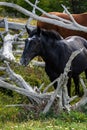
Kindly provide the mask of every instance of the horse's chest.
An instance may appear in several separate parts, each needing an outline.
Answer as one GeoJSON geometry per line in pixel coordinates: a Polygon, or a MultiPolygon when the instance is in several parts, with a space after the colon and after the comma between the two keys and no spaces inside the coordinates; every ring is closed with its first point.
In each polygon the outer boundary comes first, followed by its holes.
{"type": "Polygon", "coordinates": [[[45,68],[48,73],[51,72],[57,73],[56,74],[57,76],[61,74],[62,72],[63,74],[64,68],[64,64],[59,62],[58,64],[56,60],[55,63],[46,64],[46,68],[45,68]]]}

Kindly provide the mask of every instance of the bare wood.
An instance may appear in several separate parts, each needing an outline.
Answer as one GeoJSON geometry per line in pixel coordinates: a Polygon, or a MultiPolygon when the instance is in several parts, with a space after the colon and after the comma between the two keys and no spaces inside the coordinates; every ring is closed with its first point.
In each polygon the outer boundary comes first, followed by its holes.
{"type": "Polygon", "coordinates": [[[45,62],[41,62],[34,60],[31,61],[32,65],[39,67],[45,67],[45,62]]]}
{"type": "Polygon", "coordinates": [[[16,82],[18,86],[24,88],[30,92],[34,92],[33,93],[35,92],[30,85],[26,83],[24,79],[18,74],[16,74],[13,72],[9,66],[8,62],[5,61],[6,65],[7,65],[7,69],[6,70],[9,75],[10,78],[14,81],[15,81],[15,84],[16,82]]]}
{"type": "Polygon", "coordinates": [[[8,25],[7,18],[4,18],[5,30],[7,33],[8,31],[8,25]]]}
{"type": "Polygon", "coordinates": [[[79,109],[83,106],[87,104],[87,87],[86,87],[84,82],[82,78],[80,78],[80,81],[82,85],[84,93],[83,97],[80,99],[80,101],[75,104],[71,106],[71,109],[75,109],[73,110],[79,109]]]}
{"type": "MultiPolygon", "coordinates": [[[[35,14],[35,12],[36,8],[34,7],[40,2],[37,0],[35,0],[35,5],[34,3],[35,6],[33,6],[32,13],[35,14]]],[[[30,17],[27,22],[27,26],[28,24],[30,25],[30,22],[34,19],[30,17]]],[[[29,27],[29,26],[28,26],[28,27],[29,27]]]]}
{"type": "Polygon", "coordinates": [[[57,16],[52,14],[47,13],[47,12],[33,4],[28,0],[23,0],[25,1],[33,7],[34,7],[43,14],[44,14],[50,18],[63,21],[63,22],[71,24],[70,23],[72,22],[69,20],[67,20],[57,16]]]}
{"type": "Polygon", "coordinates": [[[66,12],[69,16],[72,22],[72,24],[78,28],[84,28],[85,30],[85,26],[83,26],[77,23],[73,17],[64,5],[61,6],[64,8],[66,12]]]}
{"type": "Polygon", "coordinates": [[[2,51],[1,56],[3,59],[7,59],[13,61],[11,60],[15,61],[15,57],[13,55],[12,49],[12,45],[14,37],[13,35],[9,34],[8,34],[4,37],[4,41],[2,51]]]}
{"type": "MultiPolygon", "coordinates": [[[[23,30],[25,28],[25,24],[16,22],[9,22],[8,20],[8,27],[9,29],[18,30],[23,30]]],[[[6,27],[5,26],[4,22],[1,22],[0,24],[0,28],[6,27]]],[[[31,25],[27,26],[32,30],[37,26],[31,25]]]]}
{"type": "Polygon", "coordinates": [[[29,16],[37,20],[48,23],[60,26],[61,27],[62,27],[73,30],[77,30],[85,32],[87,32],[87,27],[81,26],[79,26],[79,28],[73,25],[73,23],[69,24],[63,22],[61,23],[62,22],[55,19],[48,18],[42,17],[37,16],[39,15],[34,14],[27,10],[23,8],[22,7],[12,3],[2,2],[0,2],[0,6],[1,5],[14,8],[20,12],[26,15],[27,16],[29,16]]]}
{"type": "Polygon", "coordinates": [[[32,109],[33,107],[33,105],[29,104],[10,104],[12,105],[7,105],[4,107],[26,107],[32,109]]]}

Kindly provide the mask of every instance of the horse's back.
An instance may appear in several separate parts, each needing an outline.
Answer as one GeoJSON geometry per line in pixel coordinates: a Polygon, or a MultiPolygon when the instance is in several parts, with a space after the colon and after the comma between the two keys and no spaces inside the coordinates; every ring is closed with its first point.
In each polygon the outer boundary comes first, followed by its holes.
{"type": "Polygon", "coordinates": [[[72,46],[78,49],[84,47],[87,49],[87,40],[85,38],[78,36],[70,36],[64,39],[68,42],[65,42],[72,47],[72,46]]]}
{"type": "Polygon", "coordinates": [[[77,75],[84,71],[87,67],[87,40],[79,36],[70,36],[66,38],[65,39],[66,42],[64,43],[69,47],[67,48],[71,51],[69,52],[75,52],[73,51],[80,50],[82,47],[83,49],[83,51],[75,57],[75,58],[72,62],[72,73],[73,75],[77,75]]]}
{"type": "MultiPolygon", "coordinates": [[[[52,30],[53,29],[60,33],[60,35],[61,35],[65,38],[69,36],[78,35],[76,36],[81,36],[87,39],[87,33],[80,31],[73,30],[67,29],[62,27],[47,23],[38,21],[37,23],[37,27],[38,25],[41,29],[42,28],[49,30],[52,30]]],[[[72,14],[72,15],[78,24],[85,26],[87,26],[87,20],[86,22],[87,17],[87,13],[84,13],[80,14],[72,14]]],[[[49,12],[49,14],[52,14],[58,16],[67,20],[70,20],[70,18],[67,14],[59,12],[49,12]]],[[[49,17],[47,16],[43,14],[42,17],[49,17]]]]}

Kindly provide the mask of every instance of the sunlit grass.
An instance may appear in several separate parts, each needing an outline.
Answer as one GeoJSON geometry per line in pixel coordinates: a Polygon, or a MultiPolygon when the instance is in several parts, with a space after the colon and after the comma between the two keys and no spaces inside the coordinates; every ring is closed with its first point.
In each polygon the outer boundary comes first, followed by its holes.
{"type": "MultiPolygon", "coordinates": [[[[7,20],[10,22],[15,22],[22,23],[26,23],[28,19],[29,18],[11,18],[7,17],[7,20]]],[[[29,23],[32,25],[36,25],[37,20],[36,22],[36,20],[33,20],[29,23]]],[[[3,17],[0,17],[0,19],[3,19],[3,17]]]]}
{"type": "Polygon", "coordinates": [[[53,118],[53,119],[38,120],[29,120],[26,122],[19,123],[7,122],[3,124],[4,123],[0,124],[0,126],[1,130],[3,129],[6,130],[87,130],[87,122],[81,122],[83,123],[77,122],[78,123],[74,122],[71,122],[71,123],[63,121],[63,120],[53,118]]]}

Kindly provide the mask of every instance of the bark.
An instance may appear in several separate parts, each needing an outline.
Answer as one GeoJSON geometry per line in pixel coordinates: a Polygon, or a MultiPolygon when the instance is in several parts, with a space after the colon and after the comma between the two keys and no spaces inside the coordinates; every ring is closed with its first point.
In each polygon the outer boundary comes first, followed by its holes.
{"type": "Polygon", "coordinates": [[[1,58],[3,59],[12,60],[10,61],[15,61],[15,57],[13,56],[12,47],[14,36],[10,34],[7,34],[4,38],[4,40],[1,54],[1,58]]]}
{"type": "Polygon", "coordinates": [[[12,90],[12,91],[16,91],[16,92],[26,96],[31,100],[32,100],[33,104],[32,105],[36,103],[39,107],[42,106],[44,107],[43,110],[44,111],[40,110],[44,113],[44,114],[48,112],[53,105],[55,101],[56,98],[57,102],[58,105],[56,106],[59,108],[57,108],[59,112],[65,110],[69,111],[68,112],[72,109],[77,109],[81,107],[81,106],[86,104],[87,102],[87,91],[86,87],[81,79],[81,82],[84,88],[84,94],[81,100],[73,105],[71,107],[70,105],[71,99],[68,95],[66,84],[67,84],[68,76],[67,78],[67,73],[68,73],[70,69],[71,63],[75,56],[79,54],[79,53],[84,50],[82,48],[81,50],[74,52],[71,56],[64,70],[64,73],[60,75],[61,76],[54,81],[54,82],[49,85],[50,87],[56,82],[58,83],[57,88],[56,90],[48,93],[47,91],[46,91],[42,93],[40,90],[42,88],[43,84],[40,87],[40,89],[34,88],[28,84],[26,82],[22,77],[14,72],[13,71],[10,67],[8,63],[8,62],[5,61],[6,66],[7,66],[6,68],[2,68],[2,66],[0,69],[6,71],[7,75],[8,73],[8,78],[10,78],[10,80],[14,82],[14,84],[8,83],[4,80],[0,79],[0,87],[1,87],[12,90]]]}
{"type": "Polygon", "coordinates": [[[61,27],[62,27],[73,30],[77,30],[85,32],[87,32],[87,27],[82,26],[77,24],[78,23],[74,24],[76,23],[72,24],[74,23],[72,22],[68,24],[61,21],[59,21],[55,19],[50,18],[40,17],[38,15],[34,14],[27,10],[22,7],[12,3],[2,2],[0,2],[0,5],[4,6],[11,7],[26,15],[27,16],[29,16],[34,19],[44,22],[49,23],[60,26],[61,27]]]}

